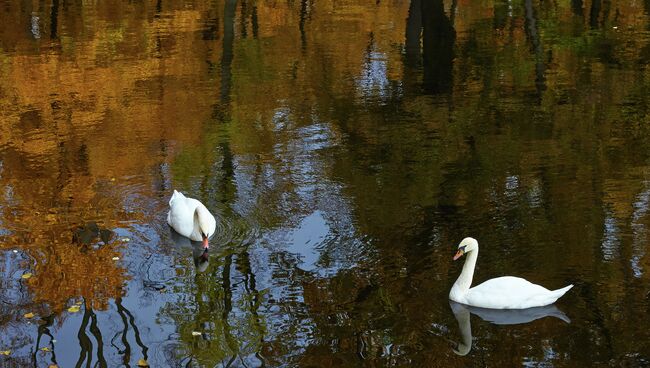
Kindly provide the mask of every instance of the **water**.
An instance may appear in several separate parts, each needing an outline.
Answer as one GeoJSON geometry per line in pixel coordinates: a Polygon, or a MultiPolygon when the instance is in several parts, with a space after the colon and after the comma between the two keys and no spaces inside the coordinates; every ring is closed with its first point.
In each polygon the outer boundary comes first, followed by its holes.
{"type": "Polygon", "coordinates": [[[377,1],[160,1],[154,2],[8,1],[0,1],[0,352],[0,366],[136,366],[141,358],[153,366],[559,366],[650,366],[650,334],[650,134],[650,5],[646,2],[603,1],[537,2],[377,1]],[[494,315],[450,305],[447,295],[462,265],[451,261],[457,243],[465,236],[475,236],[482,245],[474,282],[501,275],[518,275],[553,289],[572,283],[576,286],[552,308],[519,314],[494,315]],[[206,259],[195,245],[171,233],[165,221],[168,200],[174,188],[203,201],[217,218],[218,230],[206,259]]]}

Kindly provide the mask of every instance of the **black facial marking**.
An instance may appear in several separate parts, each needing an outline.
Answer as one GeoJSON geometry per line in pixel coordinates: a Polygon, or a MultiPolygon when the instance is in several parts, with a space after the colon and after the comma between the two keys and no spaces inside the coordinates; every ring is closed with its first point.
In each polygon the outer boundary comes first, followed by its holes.
{"type": "Polygon", "coordinates": [[[460,251],[465,252],[466,245],[464,246],[459,247],[459,250],[462,250],[460,251]]]}

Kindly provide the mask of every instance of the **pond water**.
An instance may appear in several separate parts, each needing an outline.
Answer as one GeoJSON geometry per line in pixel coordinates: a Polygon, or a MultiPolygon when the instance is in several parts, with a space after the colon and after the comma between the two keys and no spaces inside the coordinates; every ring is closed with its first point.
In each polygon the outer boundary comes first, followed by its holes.
{"type": "Polygon", "coordinates": [[[439,367],[491,366],[650,366],[650,3],[609,0],[533,1],[331,0],[160,0],[154,1],[0,0],[0,367],[118,367],[147,362],[153,367],[275,366],[300,367],[398,366],[439,367]],[[553,289],[572,283],[575,287],[552,307],[517,313],[494,313],[449,303],[448,293],[463,264],[451,259],[461,238],[475,236],[482,246],[474,283],[502,275],[518,275],[553,289]],[[217,231],[209,254],[169,230],[166,219],[169,198],[174,188],[204,202],[217,218],[217,231]]]}

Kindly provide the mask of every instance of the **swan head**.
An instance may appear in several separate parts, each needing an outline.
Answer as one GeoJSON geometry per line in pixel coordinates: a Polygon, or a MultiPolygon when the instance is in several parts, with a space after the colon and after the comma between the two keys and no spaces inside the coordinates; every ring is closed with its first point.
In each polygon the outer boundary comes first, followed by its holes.
{"type": "Polygon", "coordinates": [[[215,228],[215,224],[213,218],[207,209],[203,206],[197,206],[197,207],[194,213],[194,225],[201,235],[202,239],[203,247],[207,252],[208,246],[209,248],[208,239],[213,235],[215,228]]]}
{"type": "Polygon", "coordinates": [[[478,244],[477,240],[471,237],[466,237],[468,238],[465,238],[459,243],[457,252],[456,253],[453,258],[453,260],[456,260],[465,254],[478,249],[478,244]]]}

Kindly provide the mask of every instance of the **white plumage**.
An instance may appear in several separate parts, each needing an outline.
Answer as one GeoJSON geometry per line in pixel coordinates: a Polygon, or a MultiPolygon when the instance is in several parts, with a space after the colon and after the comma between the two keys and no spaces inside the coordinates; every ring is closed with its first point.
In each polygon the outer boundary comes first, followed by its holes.
{"type": "Polygon", "coordinates": [[[500,277],[488,280],[477,286],[470,288],[478,253],[478,242],[472,238],[466,238],[458,245],[458,251],[454,259],[458,258],[464,254],[468,253],[462,272],[450,290],[449,298],[453,301],[472,306],[496,309],[521,309],[548,305],[553,303],[574,286],[570,285],[556,290],[549,290],[539,285],[534,284],[522,278],[510,276],[500,277]]]}
{"type": "Polygon", "coordinates": [[[207,239],[211,237],[214,233],[216,228],[216,221],[214,217],[201,202],[195,199],[187,197],[175,190],[169,202],[170,208],[167,219],[168,224],[179,234],[189,238],[194,241],[204,241],[207,247],[207,239]]]}

